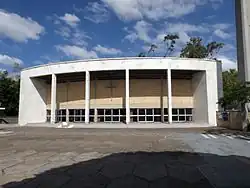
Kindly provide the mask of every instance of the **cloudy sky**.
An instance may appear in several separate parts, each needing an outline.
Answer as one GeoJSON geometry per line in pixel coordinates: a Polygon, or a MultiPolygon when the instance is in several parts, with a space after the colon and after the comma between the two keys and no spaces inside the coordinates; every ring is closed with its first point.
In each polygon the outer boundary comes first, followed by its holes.
{"type": "MultiPolygon", "coordinates": [[[[236,40],[234,10],[234,0],[101,0],[97,1],[77,0],[46,0],[42,1],[26,0],[1,0],[0,5],[0,69],[6,69],[10,71],[13,64],[17,63],[24,67],[33,66],[50,62],[64,61],[67,60],[112,57],[137,56],[139,52],[147,51],[151,43],[156,44],[161,47],[164,34],[175,33],[180,36],[174,55],[178,55],[180,50],[192,36],[199,36],[203,38],[205,43],[215,40],[216,41],[226,43],[224,48],[217,57],[222,60],[224,69],[232,68],[236,68],[236,40]]],[[[158,49],[154,55],[157,56],[162,56],[164,50],[158,49]]]]}

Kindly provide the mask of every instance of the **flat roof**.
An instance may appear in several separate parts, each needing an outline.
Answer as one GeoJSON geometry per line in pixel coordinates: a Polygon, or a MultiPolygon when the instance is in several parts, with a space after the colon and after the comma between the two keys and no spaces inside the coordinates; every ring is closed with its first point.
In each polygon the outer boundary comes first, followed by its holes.
{"type": "Polygon", "coordinates": [[[47,66],[58,64],[66,64],[82,62],[93,62],[104,61],[121,60],[132,60],[153,59],[164,60],[162,59],[177,60],[186,60],[203,61],[216,62],[215,60],[211,59],[205,59],[193,58],[189,58],[171,57],[119,57],[115,58],[107,58],[89,59],[78,60],[70,61],[66,61],[52,62],[45,64],[34,66],[28,67],[21,70],[23,71],[35,68],[47,66]]]}

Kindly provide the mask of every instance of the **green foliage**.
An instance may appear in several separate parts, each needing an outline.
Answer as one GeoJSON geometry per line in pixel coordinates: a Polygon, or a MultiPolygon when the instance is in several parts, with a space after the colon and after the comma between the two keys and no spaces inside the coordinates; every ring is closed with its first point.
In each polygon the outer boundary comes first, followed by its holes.
{"type": "Polygon", "coordinates": [[[5,107],[5,114],[9,116],[15,116],[18,114],[19,100],[19,94],[20,80],[15,80],[11,78],[8,77],[8,73],[7,72],[3,72],[1,73],[0,74],[0,101],[1,107],[5,107]]]}
{"type": "Polygon", "coordinates": [[[224,97],[219,100],[219,104],[226,109],[232,109],[232,108],[236,109],[240,109],[242,105],[249,101],[250,97],[250,88],[248,85],[248,83],[243,83],[239,81],[238,77],[238,73],[236,70],[232,69],[228,71],[225,71],[222,73],[223,77],[223,87],[224,97]]]}
{"type": "Polygon", "coordinates": [[[200,37],[191,37],[190,40],[186,45],[181,51],[180,57],[193,58],[214,58],[214,57],[224,45],[223,43],[212,42],[205,45],[200,37]]]}
{"type": "Polygon", "coordinates": [[[177,39],[178,41],[179,37],[177,34],[169,34],[165,36],[163,41],[166,43],[166,52],[164,56],[165,57],[170,56],[173,52],[175,47],[176,41],[177,39]]]}

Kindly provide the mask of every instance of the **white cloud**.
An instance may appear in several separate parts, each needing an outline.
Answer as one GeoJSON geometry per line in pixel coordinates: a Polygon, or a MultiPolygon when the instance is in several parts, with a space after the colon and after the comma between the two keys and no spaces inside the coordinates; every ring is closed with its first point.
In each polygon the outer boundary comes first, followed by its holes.
{"type": "Polygon", "coordinates": [[[12,39],[13,40],[19,42],[26,42],[30,39],[34,40],[38,40],[40,37],[41,33],[43,33],[45,28],[38,23],[30,18],[21,17],[20,15],[14,13],[10,13],[6,11],[0,9],[0,36],[12,39]]]}
{"type": "Polygon", "coordinates": [[[110,48],[99,45],[98,45],[95,47],[94,48],[95,51],[101,53],[99,54],[108,55],[117,55],[122,53],[122,51],[118,49],[114,48],[110,48]]]}
{"type": "Polygon", "coordinates": [[[150,31],[152,27],[153,26],[145,21],[141,20],[142,21],[138,21],[134,27],[135,30],[139,39],[144,41],[147,42],[151,42],[152,39],[151,38],[149,35],[149,31],[150,31]]]}
{"type": "Polygon", "coordinates": [[[232,59],[225,56],[219,56],[217,59],[222,61],[222,66],[224,71],[226,70],[233,69],[237,69],[237,61],[232,59]]]}
{"type": "Polygon", "coordinates": [[[65,15],[58,18],[60,19],[66,23],[67,24],[71,26],[72,27],[76,27],[81,20],[75,15],[73,14],[65,13],[65,15]]]}
{"type": "Polygon", "coordinates": [[[69,38],[71,35],[71,29],[69,27],[63,26],[55,30],[55,33],[63,37],[64,38],[69,38]]]}
{"type": "Polygon", "coordinates": [[[152,25],[149,23],[143,20],[139,21],[137,21],[133,29],[135,31],[130,31],[126,29],[129,34],[124,37],[124,39],[126,39],[130,41],[130,42],[134,42],[137,39],[141,40],[147,43],[151,43],[152,42],[152,38],[149,35],[150,30],[152,29],[152,25]]]}
{"type": "Polygon", "coordinates": [[[136,33],[132,32],[129,33],[129,34],[124,37],[124,39],[128,40],[132,43],[136,42],[135,41],[138,37],[136,33]]]}
{"type": "Polygon", "coordinates": [[[209,28],[205,26],[201,25],[196,25],[185,23],[166,23],[167,27],[167,31],[171,33],[184,32],[195,32],[204,33],[209,32],[209,28]]]}
{"type": "Polygon", "coordinates": [[[230,34],[220,29],[216,29],[214,32],[214,36],[215,34],[216,36],[221,38],[224,39],[230,38],[232,36],[230,34]]]}
{"type": "Polygon", "coordinates": [[[10,66],[14,66],[15,64],[22,65],[23,63],[24,62],[20,59],[13,57],[7,56],[9,55],[0,54],[0,64],[2,64],[10,66]]]}
{"type": "Polygon", "coordinates": [[[233,36],[229,33],[224,30],[228,30],[231,26],[231,24],[224,23],[220,23],[218,24],[213,25],[214,32],[213,33],[214,35],[222,39],[227,39],[233,36]]]}
{"type": "Polygon", "coordinates": [[[74,45],[87,46],[88,42],[87,43],[87,39],[91,39],[92,38],[85,33],[87,32],[84,32],[84,31],[77,28],[75,28],[74,31],[73,30],[69,39],[74,45]]]}
{"type": "Polygon", "coordinates": [[[101,23],[109,21],[110,15],[108,11],[106,6],[101,3],[95,2],[91,2],[85,7],[84,11],[85,15],[84,18],[95,23],[101,23]]]}
{"type": "Polygon", "coordinates": [[[73,45],[72,46],[68,45],[59,45],[55,46],[57,50],[62,52],[67,56],[77,58],[89,59],[92,58],[98,58],[98,57],[95,51],[88,51],[86,48],[73,45]]]}
{"type": "MultiPolygon", "coordinates": [[[[53,22],[57,28],[55,29],[55,33],[60,36],[65,40],[73,44],[74,45],[82,46],[86,46],[88,44],[87,39],[91,39],[92,38],[88,36],[85,31],[81,30],[78,26],[78,22],[81,20],[78,17],[77,18],[77,19],[73,19],[73,18],[76,15],[67,16],[63,16],[69,18],[68,21],[65,21],[66,25],[62,23],[57,19],[62,19],[62,17],[58,17],[57,15],[54,15],[53,18],[50,18],[53,22]],[[55,23],[55,21],[59,21],[58,23],[55,23]],[[75,21],[74,21],[72,20],[76,20],[76,23],[75,21]],[[79,19],[79,21],[77,21],[78,20],[79,19]],[[72,21],[69,21],[70,20],[72,21]]],[[[65,15],[69,15],[67,12],[65,15]]]]}
{"type": "Polygon", "coordinates": [[[102,0],[109,8],[113,10],[120,19],[125,20],[139,20],[145,18],[147,18],[153,20],[158,20],[160,19],[172,17],[177,18],[191,13],[194,12],[197,6],[206,4],[207,3],[217,3],[222,1],[220,0],[156,0],[158,1],[149,0],[102,0]]]}
{"type": "Polygon", "coordinates": [[[231,27],[231,24],[224,23],[221,23],[213,25],[214,30],[215,29],[219,29],[223,30],[227,29],[231,27]]]}

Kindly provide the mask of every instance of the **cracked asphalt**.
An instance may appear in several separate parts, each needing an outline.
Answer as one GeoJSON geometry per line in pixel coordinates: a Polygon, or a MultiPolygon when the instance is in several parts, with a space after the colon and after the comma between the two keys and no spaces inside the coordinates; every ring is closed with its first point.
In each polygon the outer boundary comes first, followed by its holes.
{"type": "Polygon", "coordinates": [[[116,129],[112,130],[98,129],[62,129],[48,128],[15,127],[0,130],[0,187],[6,188],[13,187],[22,188],[26,187],[39,188],[66,188],[71,187],[78,188],[99,188],[134,187],[138,188],[145,187],[149,188],[204,187],[219,187],[245,188],[250,187],[250,135],[229,131],[197,129],[164,129],[154,130],[116,129]]]}

